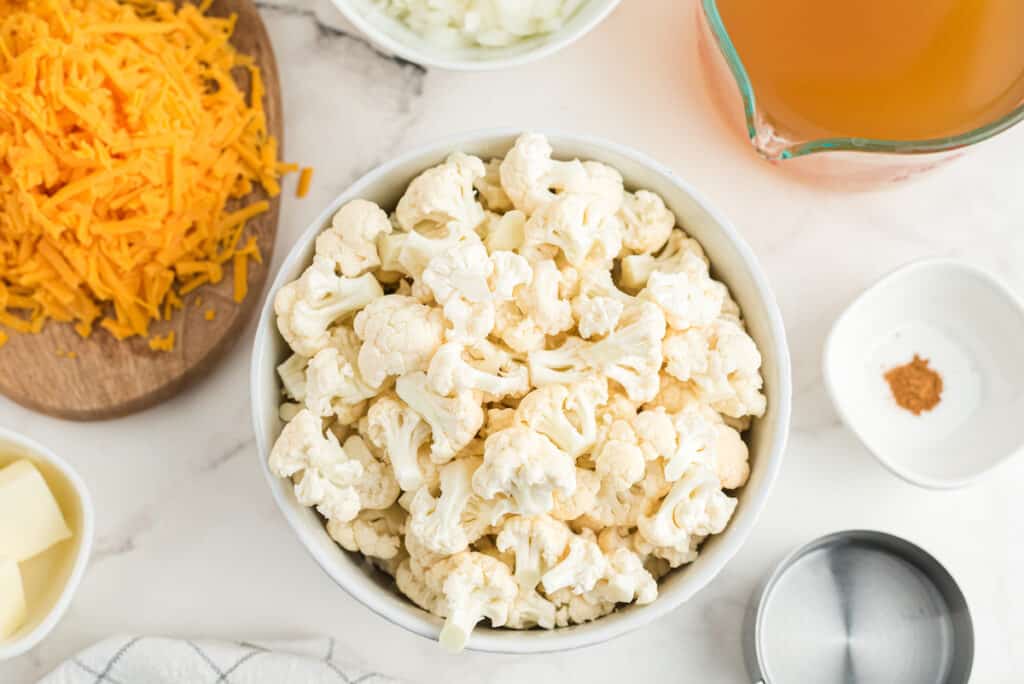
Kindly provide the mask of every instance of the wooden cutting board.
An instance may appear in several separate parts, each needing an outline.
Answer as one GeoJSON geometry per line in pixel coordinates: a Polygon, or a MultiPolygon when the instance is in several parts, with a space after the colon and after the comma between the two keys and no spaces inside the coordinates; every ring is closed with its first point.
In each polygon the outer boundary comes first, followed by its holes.
{"type": "MultiPolygon", "coordinates": [[[[249,260],[247,297],[240,305],[233,302],[233,278],[229,264],[220,283],[199,288],[185,298],[185,306],[168,321],[152,324],[151,332],[162,335],[173,330],[177,341],[173,352],[151,352],[146,339],[134,338],[118,342],[100,328],[88,339],[82,340],[68,324],[50,322],[39,335],[10,334],[10,341],[0,349],[0,392],[21,405],[58,417],[76,420],[96,420],[120,416],[144,409],[175,395],[193,380],[207,373],[220,356],[233,346],[254,309],[259,305],[273,248],[279,212],[279,198],[270,199],[260,188],[245,201],[270,200],[271,210],[250,221],[248,230],[255,235],[264,259],[263,266],[249,260]],[[217,312],[213,321],[206,321],[203,314],[211,307],[217,312]]],[[[264,102],[269,132],[282,141],[282,109],[278,70],[269,38],[258,11],[251,0],[215,0],[209,13],[221,16],[236,13],[238,18],[232,41],[238,51],[253,56],[261,69],[267,94],[264,102]]]]}

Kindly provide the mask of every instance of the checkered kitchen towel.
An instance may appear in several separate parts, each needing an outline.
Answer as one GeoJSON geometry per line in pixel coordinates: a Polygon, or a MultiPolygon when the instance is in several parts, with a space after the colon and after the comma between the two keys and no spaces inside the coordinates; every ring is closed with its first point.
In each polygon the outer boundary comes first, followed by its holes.
{"type": "Polygon", "coordinates": [[[136,636],[112,638],[94,645],[63,664],[38,684],[398,684],[398,680],[359,667],[337,653],[334,639],[328,638],[286,642],[236,642],[189,640],[136,636]]]}

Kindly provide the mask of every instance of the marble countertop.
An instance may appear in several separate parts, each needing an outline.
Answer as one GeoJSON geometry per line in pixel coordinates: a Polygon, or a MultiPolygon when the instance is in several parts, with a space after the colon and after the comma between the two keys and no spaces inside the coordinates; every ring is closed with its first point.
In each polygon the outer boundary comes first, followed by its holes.
{"type": "Polygon", "coordinates": [[[1024,573],[1024,458],[969,490],[927,492],[899,481],[878,465],[838,418],[824,390],[819,358],[832,320],[857,293],[884,273],[914,258],[942,255],[965,259],[997,273],[1024,296],[1024,127],[976,149],[966,158],[897,189],[859,194],[834,193],[801,185],[756,158],[737,132],[720,123],[708,99],[696,61],[692,0],[635,0],[625,3],[589,37],[544,62],[502,73],[462,74],[430,71],[378,54],[343,21],[328,0],[259,1],[280,61],[287,122],[286,157],[317,168],[309,197],[284,201],[274,268],[293,240],[333,197],[366,171],[403,150],[454,132],[498,126],[559,129],[602,136],[648,152],[689,180],[732,219],[760,257],[778,296],[790,336],[795,376],[794,418],[787,463],[751,540],[712,584],[669,617],[608,644],[577,652],[531,657],[444,655],[436,645],[382,621],[334,585],[303,550],[274,505],[258,468],[249,416],[248,367],[253,325],[225,361],[203,381],[162,406],[121,420],[82,425],[43,417],[0,399],[0,424],[42,441],[73,463],[90,486],[97,504],[98,536],[94,558],[70,611],[54,633],[31,653],[0,666],[0,682],[29,683],[90,643],[115,633],[261,639],[332,634],[370,666],[418,682],[608,681],[620,677],[730,683],[748,682],[741,660],[741,626],[745,603],[756,585],[786,552],[820,534],[853,527],[876,528],[907,537],[934,553],[961,583],[972,609],[977,635],[974,681],[986,684],[1017,681],[1024,664],[1024,595],[1014,584],[1024,573]]]}

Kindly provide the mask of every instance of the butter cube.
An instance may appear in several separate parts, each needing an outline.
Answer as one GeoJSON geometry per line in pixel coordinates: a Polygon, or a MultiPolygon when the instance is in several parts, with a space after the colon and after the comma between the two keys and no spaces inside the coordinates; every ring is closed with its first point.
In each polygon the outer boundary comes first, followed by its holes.
{"type": "Polygon", "coordinates": [[[66,523],[57,502],[41,474],[31,462],[23,459],[0,470],[0,556],[18,562],[26,560],[46,550],[57,543],[71,537],[71,532],[66,523]]]}
{"type": "Polygon", "coordinates": [[[24,624],[26,617],[26,604],[21,576],[17,563],[10,559],[0,558],[0,641],[12,635],[24,624]]]}

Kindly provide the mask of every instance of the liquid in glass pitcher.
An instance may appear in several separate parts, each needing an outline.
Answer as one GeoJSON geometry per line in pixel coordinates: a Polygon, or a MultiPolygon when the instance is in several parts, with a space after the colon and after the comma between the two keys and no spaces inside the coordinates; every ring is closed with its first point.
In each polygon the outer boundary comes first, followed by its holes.
{"type": "Polygon", "coordinates": [[[1024,118],[1024,0],[700,0],[698,12],[701,56],[717,101],[741,121],[758,153],[766,159],[825,180],[853,184],[899,181],[955,157],[963,148],[996,135],[1024,118]]]}

